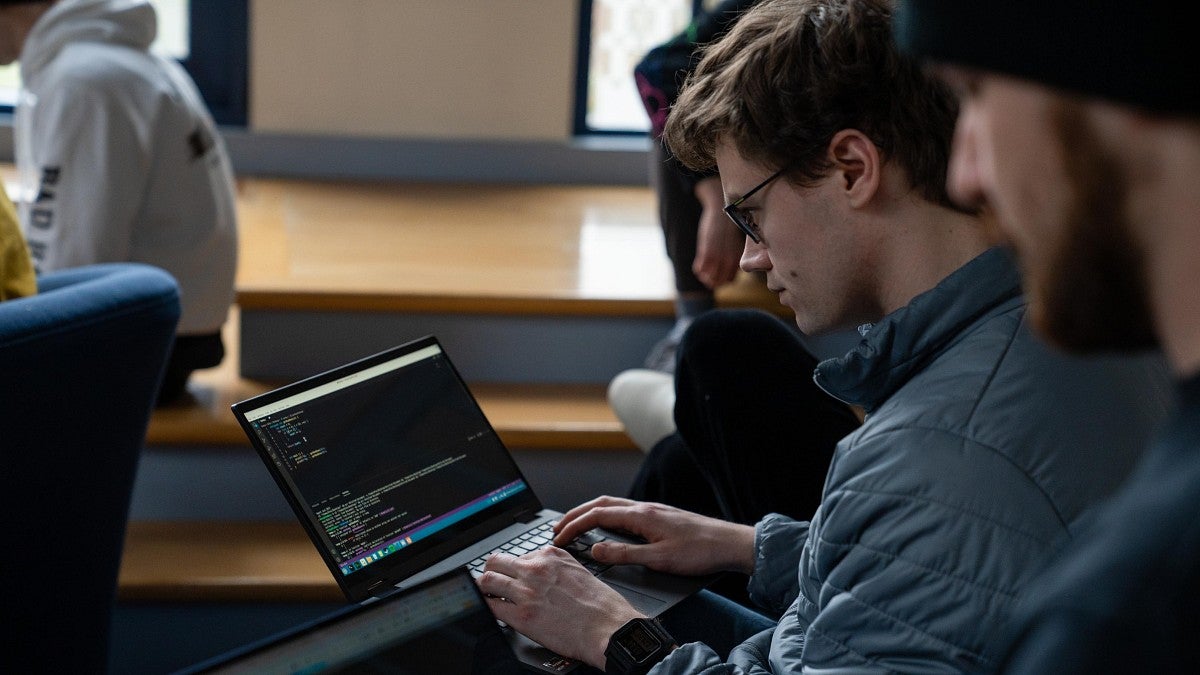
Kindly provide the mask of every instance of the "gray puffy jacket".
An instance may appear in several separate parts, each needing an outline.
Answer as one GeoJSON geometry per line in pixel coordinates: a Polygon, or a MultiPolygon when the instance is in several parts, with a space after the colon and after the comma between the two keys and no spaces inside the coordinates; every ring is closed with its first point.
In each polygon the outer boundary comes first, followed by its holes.
{"type": "Polygon", "coordinates": [[[1171,396],[1166,368],[1157,357],[1085,360],[1052,352],[1029,333],[1017,274],[1008,253],[993,248],[873,327],[854,352],[819,364],[815,381],[831,394],[868,410],[864,426],[839,443],[827,477],[822,504],[809,524],[770,514],[756,527],[756,569],[748,587],[755,602],[784,614],[777,627],[745,642],[724,661],[704,644],[686,644],[657,666],[655,673],[738,672],[766,673],[958,673],[993,669],[1011,609],[1054,546],[1073,534],[1080,514],[1121,484],[1156,424],[1165,418],[1171,396]]]}

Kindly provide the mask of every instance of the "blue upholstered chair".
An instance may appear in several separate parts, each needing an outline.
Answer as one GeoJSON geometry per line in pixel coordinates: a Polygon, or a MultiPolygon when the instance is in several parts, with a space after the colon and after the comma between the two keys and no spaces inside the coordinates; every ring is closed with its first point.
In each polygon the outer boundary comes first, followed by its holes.
{"type": "Polygon", "coordinates": [[[4,635],[0,652],[0,672],[103,672],[107,665],[109,628],[133,482],[140,450],[179,316],[179,293],[174,279],[159,269],[139,264],[105,264],[52,273],[39,278],[39,295],[0,303],[0,516],[3,520],[0,559],[0,622],[4,635]]]}

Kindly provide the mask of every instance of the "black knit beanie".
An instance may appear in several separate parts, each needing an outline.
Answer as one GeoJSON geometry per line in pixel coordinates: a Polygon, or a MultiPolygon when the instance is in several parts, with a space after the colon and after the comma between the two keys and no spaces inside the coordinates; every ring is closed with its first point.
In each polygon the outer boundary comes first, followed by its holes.
{"type": "Polygon", "coordinates": [[[1195,48],[1195,27],[1176,2],[1157,0],[900,0],[894,20],[894,33],[901,49],[918,57],[1004,73],[1081,94],[1109,99],[1163,113],[1200,114],[1200,80],[1195,48]]]}

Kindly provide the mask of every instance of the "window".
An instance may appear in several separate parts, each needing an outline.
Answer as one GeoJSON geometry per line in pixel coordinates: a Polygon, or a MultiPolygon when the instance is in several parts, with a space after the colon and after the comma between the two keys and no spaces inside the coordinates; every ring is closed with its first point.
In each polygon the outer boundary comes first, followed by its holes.
{"type": "MultiPolygon", "coordinates": [[[[218,124],[229,125],[245,125],[247,116],[247,63],[248,15],[247,0],[149,0],[158,14],[158,34],[152,48],[155,52],[178,59],[193,78],[218,124]]],[[[0,68],[0,110],[11,111],[20,88],[18,63],[0,68]]]]}
{"type": "Polygon", "coordinates": [[[649,129],[649,121],[633,80],[633,68],[649,50],[681,31],[704,3],[699,0],[581,0],[578,63],[575,110],[575,133],[579,135],[598,134],[643,134],[649,129]]]}

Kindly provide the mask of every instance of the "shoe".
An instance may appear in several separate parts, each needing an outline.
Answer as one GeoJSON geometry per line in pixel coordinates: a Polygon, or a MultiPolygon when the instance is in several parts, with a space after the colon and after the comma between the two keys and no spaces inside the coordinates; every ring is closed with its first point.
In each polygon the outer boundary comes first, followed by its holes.
{"type": "Polygon", "coordinates": [[[624,426],[627,434],[643,452],[647,452],[664,438],[676,430],[673,414],[675,401],[674,376],[660,371],[645,369],[634,369],[620,372],[610,383],[608,390],[608,401],[615,414],[624,426]]]}
{"type": "Polygon", "coordinates": [[[645,360],[644,365],[646,369],[657,371],[668,374],[673,374],[675,370],[677,349],[682,338],[692,321],[692,317],[678,318],[666,336],[661,339],[653,346],[645,360]]]}

